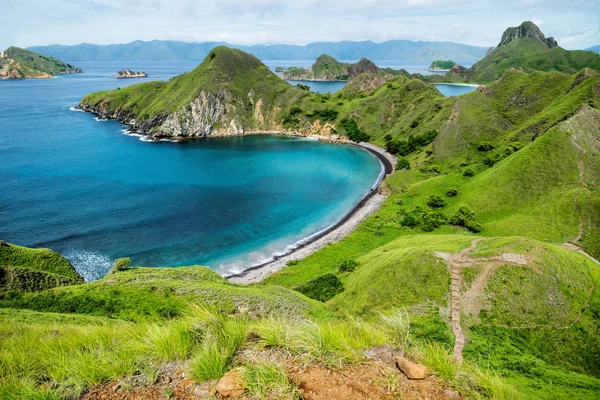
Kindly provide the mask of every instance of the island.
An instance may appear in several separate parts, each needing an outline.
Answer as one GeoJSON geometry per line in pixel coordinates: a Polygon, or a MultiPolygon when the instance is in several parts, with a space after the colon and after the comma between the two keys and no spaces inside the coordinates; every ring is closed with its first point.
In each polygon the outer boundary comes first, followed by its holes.
{"type": "Polygon", "coordinates": [[[291,68],[285,71],[280,77],[285,80],[302,81],[349,81],[365,73],[384,75],[391,77],[401,75],[410,75],[404,70],[394,70],[390,68],[380,68],[370,60],[363,58],[356,63],[347,63],[341,62],[326,54],[322,54],[310,68],[291,68]]]}
{"type": "Polygon", "coordinates": [[[46,79],[54,77],[55,75],[66,74],[81,73],[85,71],[72,65],[55,58],[36,53],[20,48],[14,46],[0,52],[0,79],[46,79]]]}
{"type": "Polygon", "coordinates": [[[148,77],[148,74],[144,72],[135,72],[131,70],[127,69],[123,69],[118,72],[113,78],[116,79],[124,79],[139,78],[143,78],[148,77]]]}
{"type": "Polygon", "coordinates": [[[437,61],[433,61],[428,70],[432,72],[446,72],[452,69],[452,68],[455,64],[455,62],[454,61],[446,60],[435,60],[437,61]]]}

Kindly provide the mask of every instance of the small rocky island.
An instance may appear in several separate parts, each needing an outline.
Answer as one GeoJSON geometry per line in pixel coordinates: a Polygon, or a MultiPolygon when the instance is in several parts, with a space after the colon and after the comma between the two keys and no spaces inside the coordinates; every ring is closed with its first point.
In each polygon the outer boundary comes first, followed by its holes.
{"type": "Polygon", "coordinates": [[[446,60],[437,60],[432,62],[432,63],[428,69],[431,72],[447,72],[451,70],[454,67],[455,63],[454,61],[446,60]]]}
{"type": "Polygon", "coordinates": [[[122,79],[137,78],[141,78],[148,77],[148,74],[144,72],[135,72],[131,70],[127,69],[123,69],[118,72],[114,77],[114,79],[122,79]]]}
{"type": "Polygon", "coordinates": [[[36,53],[17,47],[10,47],[5,51],[0,51],[0,79],[46,79],[54,77],[54,75],[78,73],[83,73],[81,69],[69,64],[55,58],[36,53]]]}

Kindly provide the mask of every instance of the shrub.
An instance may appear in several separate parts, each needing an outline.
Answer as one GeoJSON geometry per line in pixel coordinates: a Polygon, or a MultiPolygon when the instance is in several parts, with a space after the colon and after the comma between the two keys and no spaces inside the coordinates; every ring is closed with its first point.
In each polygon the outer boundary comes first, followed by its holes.
{"type": "Polygon", "coordinates": [[[488,141],[483,141],[478,144],[477,148],[479,151],[483,151],[486,152],[491,150],[494,149],[494,145],[492,142],[488,141]]]}
{"type": "Polygon", "coordinates": [[[323,302],[328,301],[336,295],[344,291],[344,288],[342,283],[336,275],[330,273],[323,275],[295,288],[295,290],[310,298],[323,302]]]}
{"type": "Polygon", "coordinates": [[[293,266],[298,265],[299,261],[300,260],[291,260],[286,263],[286,266],[293,266]]]}
{"type": "Polygon", "coordinates": [[[441,213],[437,211],[429,211],[422,214],[421,222],[421,226],[424,231],[430,232],[437,228],[446,224],[447,220],[446,216],[441,213]]]}
{"type": "Polygon", "coordinates": [[[301,89],[303,90],[310,91],[310,86],[303,84],[297,84],[296,86],[301,89]]]}
{"type": "Polygon", "coordinates": [[[434,164],[435,165],[432,165],[428,168],[429,172],[438,173],[440,172],[440,168],[439,166],[434,164]]]}
{"type": "Polygon", "coordinates": [[[474,233],[478,233],[483,229],[481,225],[475,221],[475,214],[472,210],[465,206],[461,206],[455,214],[449,220],[450,224],[455,225],[462,226],[466,228],[470,231],[474,233]]]}
{"type": "Polygon", "coordinates": [[[390,134],[386,134],[384,137],[384,142],[385,140],[386,144],[392,141],[393,139],[391,135],[390,134]]]}
{"type": "Polygon", "coordinates": [[[463,172],[463,176],[468,177],[473,177],[475,174],[474,170],[470,168],[468,168],[463,172]]]}
{"type": "Polygon", "coordinates": [[[455,188],[451,188],[447,190],[446,195],[449,197],[453,197],[457,196],[458,190],[455,188]]]}
{"type": "Polygon", "coordinates": [[[352,119],[346,119],[342,122],[345,129],[346,129],[347,135],[352,141],[357,142],[367,142],[370,140],[370,136],[358,128],[356,121],[352,119]]]}
{"type": "Polygon", "coordinates": [[[399,157],[395,168],[397,170],[403,170],[401,169],[411,170],[409,161],[405,158],[403,157],[399,157]]]}
{"type": "Polygon", "coordinates": [[[353,272],[359,265],[359,263],[353,260],[344,260],[339,266],[339,272],[342,273],[349,272],[353,272]]]}
{"type": "Polygon", "coordinates": [[[290,110],[289,115],[294,116],[302,113],[302,109],[301,108],[297,106],[293,106],[290,110]]]}
{"type": "Polygon", "coordinates": [[[121,271],[126,270],[130,263],[130,258],[126,257],[124,258],[118,258],[115,262],[113,271],[121,271]]]}
{"type": "Polygon", "coordinates": [[[509,155],[520,150],[520,149],[524,147],[525,146],[521,143],[517,141],[510,143],[505,150],[505,154],[508,155],[509,155]]]}
{"type": "Polygon", "coordinates": [[[418,127],[419,123],[420,122],[416,120],[412,122],[410,126],[410,127],[414,129],[414,128],[418,127]]]}
{"type": "Polygon", "coordinates": [[[431,195],[428,200],[427,204],[432,208],[440,208],[444,206],[445,204],[445,202],[441,196],[435,195],[431,195]]]}

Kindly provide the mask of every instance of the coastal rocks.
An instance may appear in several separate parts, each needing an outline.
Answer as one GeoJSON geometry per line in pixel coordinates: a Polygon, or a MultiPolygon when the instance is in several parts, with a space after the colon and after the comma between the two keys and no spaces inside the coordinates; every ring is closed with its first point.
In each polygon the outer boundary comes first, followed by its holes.
{"type": "Polygon", "coordinates": [[[141,78],[148,77],[147,73],[143,72],[135,72],[131,70],[127,69],[123,69],[118,72],[113,78],[116,79],[124,79],[137,78],[141,78]]]}
{"type": "Polygon", "coordinates": [[[427,378],[430,374],[429,369],[425,366],[421,364],[414,363],[405,358],[401,356],[396,356],[396,365],[409,379],[414,380],[421,380],[427,378]]]}
{"type": "Polygon", "coordinates": [[[218,382],[216,386],[216,390],[221,396],[226,397],[239,397],[245,392],[246,388],[246,383],[243,378],[241,373],[237,370],[233,370],[226,373],[218,382]]]}

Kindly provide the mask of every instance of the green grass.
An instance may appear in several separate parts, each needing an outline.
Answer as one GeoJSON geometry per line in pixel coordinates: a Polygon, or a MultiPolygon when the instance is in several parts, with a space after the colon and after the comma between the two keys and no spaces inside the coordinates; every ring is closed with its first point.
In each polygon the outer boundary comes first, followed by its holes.
{"type": "Polygon", "coordinates": [[[300,399],[301,397],[299,390],[287,376],[283,368],[275,364],[261,363],[249,365],[242,368],[242,374],[245,380],[249,394],[255,398],[260,399],[270,398],[271,399],[300,399]]]}
{"type": "Polygon", "coordinates": [[[86,314],[134,321],[171,319],[187,312],[192,304],[214,306],[226,313],[261,315],[279,315],[303,318],[328,314],[319,302],[308,299],[296,292],[278,286],[262,287],[245,287],[231,284],[219,275],[204,267],[181,267],[169,269],[143,268],[131,268],[124,271],[112,274],[90,284],[57,288],[37,293],[6,292],[0,299],[0,307],[9,307],[51,312],[86,314]]]}
{"type": "Polygon", "coordinates": [[[41,248],[37,249],[27,248],[10,244],[5,244],[0,246],[0,267],[8,267],[25,268],[33,270],[46,272],[66,277],[71,279],[75,282],[84,282],[68,260],[58,253],[48,249],[41,248]]]}

